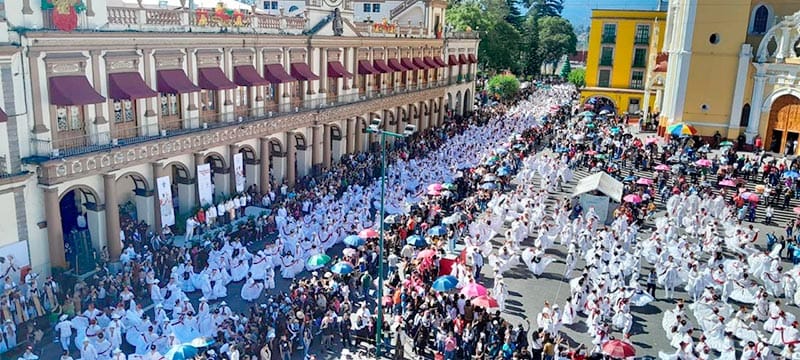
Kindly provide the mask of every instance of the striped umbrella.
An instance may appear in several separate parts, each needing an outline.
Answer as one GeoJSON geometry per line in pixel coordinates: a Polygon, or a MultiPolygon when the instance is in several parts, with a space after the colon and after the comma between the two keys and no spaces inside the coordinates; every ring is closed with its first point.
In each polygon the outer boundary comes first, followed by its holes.
{"type": "Polygon", "coordinates": [[[689,135],[689,136],[697,134],[697,130],[691,125],[684,123],[677,123],[667,127],[667,131],[670,135],[675,136],[685,136],[689,135]]]}

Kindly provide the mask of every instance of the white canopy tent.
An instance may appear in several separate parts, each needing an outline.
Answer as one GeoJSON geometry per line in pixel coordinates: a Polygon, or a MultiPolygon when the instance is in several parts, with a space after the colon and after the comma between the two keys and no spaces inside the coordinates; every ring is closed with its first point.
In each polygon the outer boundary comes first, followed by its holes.
{"type": "Polygon", "coordinates": [[[573,192],[573,196],[578,197],[581,207],[586,211],[593,208],[602,223],[607,223],[609,219],[613,219],[613,212],[619,205],[622,200],[623,192],[623,183],[615,179],[603,171],[579,180],[573,192]]]}

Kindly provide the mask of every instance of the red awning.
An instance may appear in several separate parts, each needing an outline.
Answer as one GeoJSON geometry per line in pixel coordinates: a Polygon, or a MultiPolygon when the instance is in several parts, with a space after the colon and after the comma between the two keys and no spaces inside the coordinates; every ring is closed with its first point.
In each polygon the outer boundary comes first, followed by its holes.
{"type": "Polygon", "coordinates": [[[170,70],[157,70],[157,90],[159,93],[174,94],[179,94],[199,91],[201,89],[193,84],[182,69],[174,69],[170,70]]]}
{"type": "Polygon", "coordinates": [[[341,62],[337,61],[329,61],[327,69],[328,73],[328,77],[337,78],[350,78],[354,76],[346,69],[341,62]]]}
{"type": "Polygon", "coordinates": [[[375,59],[373,62],[373,67],[377,70],[382,73],[390,73],[394,71],[391,67],[388,66],[386,62],[382,59],[375,59]]]}
{"type": "Polygon", "coordinates": [[[380,74],[381,72],[375,69],[372,65],[369,60],[359,60],[358,63],[358,74],[363,75],[367,75],[380,74]]]}
{"type": "Polygon", "coordinates": [[[469,63],[473,64],[477,63],[477,59],[475,54],[471,53],[468,56],[469,63]]]}
{"type": "Polygon", "coordinates": [[[264,76],[270,83],[277,84],[296,81],[295,79],[285,71],[283,66],[280,64],[266,64],[264,71],[264,76]]]}
{"type": "Polygon", "coordinates": [[[419,69],[424,70],[429,68],[429,66],[424,62],[423,58],[419,57],[415,57],[414,59],[413,57],[413,64],[419,69]]]}
{"type": "Polygon", "coordinates": [[[401,62],[397,59],[389,59],[388,62],[388,66],[395,71],[405,71],[410,70],[401,64],[401,62]]]}
{"type": "Polygon", "coordinates": [[[228,79],[220,67],[210,67],[206,68],[198,68],[198,84],[202,89],[213,90],[224,90],[236,88],[238,86],[228,79]]]}
{"type": "Polygon", "coordinates": [[[106,98],[99,94],[92,86],[84,75],[69,75],[67,76],[56,76],[49,78],[49,94],[51,105],[70,106],[94,104],[105,102],[106,98]]]}
{"type": "Polygon", "coordinates": [[[159,94],[150,88],[144,81],[138,72],[125,72],[121,73],[113,73],[108,75],[108,94],[110,98],[117,100],[132,100],[155,97],[159,94]]]}
{"type": "Polygon", "coordinates": [[[432,57],[424,57],[423,60],[427,66],[431,69],[435,69],[439,67],[439,66],[434,60],[432,57]]]}
{"type": "Polygon", "coordinates": [[[0,109],[0,123],[2,123],[7,122],[8,118],[8,116],[5,111],[1,108],[0,109]]]}
{"type": "Polygon", "coordinates": [[[413,63],[412,59],[408,58],[402,58],[401,61],[402,66],[407,69],[410,70],[416,70],[419,68],[413,63]]]}
{"type": "Polygon", "coordinates": [[[437,56],[433,59],[438,66],[441,67],[446,67],[448,66],[444,61],[442,58],[437,56]]]}
{"type": "Polygon", "coordinates": [[[464,54],[459,54],[458,58],[459,62],[459,64],[469,64],[469,61],[466,55],[464,54]]]}
{"type": "Polygon", "coordinates": [[[241,65],[234,67],[234,83],[240,86],[254,86],[267,85],[268,81],[260,76],[254,66],[250,65],[241,65]]]}
{"type": "Polygon", "coordinates": [[[291,63],[291,75],[296,79],[301,81],[305,81],[318,80],[319,76],[313,73],[308,64],[303,62],[291,63]]]}
{"type": "Polygon", "coordinates": [[[459,65],[460,64],[458,60],[456,55],[449,55],[448,58],[448,65],[451,66],[459,65]]]}

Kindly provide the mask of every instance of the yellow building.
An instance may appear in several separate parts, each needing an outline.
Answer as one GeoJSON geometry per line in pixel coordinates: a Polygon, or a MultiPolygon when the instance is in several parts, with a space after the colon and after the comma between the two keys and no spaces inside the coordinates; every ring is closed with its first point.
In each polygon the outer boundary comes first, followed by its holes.
{"type": "MultiPolygon", "coordinates": [[[[663,51],[669,54],[660,124],[661,129],[673,123],[684,122],[694,125],[702,136],[712,136],[717,132],[730,139],[743,139],[752,144],[759,138],[765,149],[783,153],[788,145],[800,139],[800,93],[797,76],[800,71],[800,59],[797,40],[800,35],[800,3],[796,0],[729,0],[723,4],[715,0],[670,0],[663,51]]],[[[793,146],[795,154],[798,146],[793,146]]]]}
{"type": "Polygon", "coordinates": [[[600,103],[614,106],[617,112],[635,115],[648,113],[652,109],[657,96],[656,87],[652,86],[656,64],[657,52],[663,42],[663,38],[666,12],[661,11],[593,10],[588,43],[588,54],[586,66],[586,86],[581,92],[582,102],[594,102],[593,98],[599,99],[600,103]]]}

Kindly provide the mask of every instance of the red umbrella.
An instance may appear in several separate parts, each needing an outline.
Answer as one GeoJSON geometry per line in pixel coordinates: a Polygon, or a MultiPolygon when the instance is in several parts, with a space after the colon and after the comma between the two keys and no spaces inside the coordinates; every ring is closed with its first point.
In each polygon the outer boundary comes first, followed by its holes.
{"type": "Polygon", "coordinates": [[[375,238],[379,237],[379,233],[374,229],[370,228],[369,229],[365,229],[360,232],[359,232],[358,236],[363,239],[375,238]]]}
{"type": "Polygon", "coordinates": [[[635,356],[635,350],[633,346],[629,343],[618,340],[611,340],[602,345],[602,353],[613,358],[622,359],[635,356]]]}
{"type": "Polygon", "coordinates": [[[499,306],[497,300],[487,295],[483,295],[476,297],[471,300],[472,305],[487,309],[492,308],[498,308],[499,306]]]}
{"type": "Polygon", "coordinates": [[[460,293],[465,296],[469,298],[475,298],[484,295],[488,295],[487,289],[483,286],[479,284],[474,282],[470,282],[462,288],[460,293]]]}
{"type": "Polygon", "coordinates": [[[588,155],[596,155],[597,153],[597,152],[593,150],[588,150],[590,151],[586,151],[585,154],[588,155]]]}
{"type": "Polygon", "coordinates": [[[435,256],[437,252],[431,249],[421,250],[417,255],[417,258],[431,258],[435,256]]]}
{"type": "Polygon", "coordinates": [[[637,204],[641,202],[642,200],[640,196],[636,194],[629,194],[624,197],[623,198],[623,199],[625,202],[637,204]]]}

